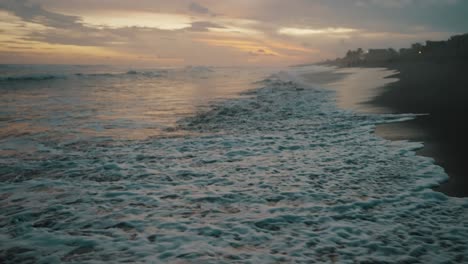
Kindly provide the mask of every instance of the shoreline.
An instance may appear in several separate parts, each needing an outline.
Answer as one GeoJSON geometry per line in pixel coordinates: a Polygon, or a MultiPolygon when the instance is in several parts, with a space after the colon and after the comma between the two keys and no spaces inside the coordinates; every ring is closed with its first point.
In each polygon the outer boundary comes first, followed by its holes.
{"type": "Polygon", "coordinates": [[[468,184],[468,183],[464,176],[464,168],[459,166],[459,160],[452,160],[458,158],[461,154],[445,149],[444,142],[436,138],[428,129],[428,127],[433,125],[429,118],[425,117],[416,117],[415,119],[401,122],[376,125],[375,134],[390,141],[405,140],[412,142],[419,142],[423,143],[423,147],[415,152],[417,155],[427,157],[434,159],[434,163],[442,167],[449,177],[448,180],[431,189],[441,192],[449,196],[456,197],[467,197],[468,194],[465,188],[468,184]]]}
{"type": "MultiPolygon", "coordinates": [[[[378,65],[400,72],[394,76],[388,77],[398,77],[398,81],[386,85],[381,89],[381,93],[364,104],[391,109],[391,113],[400,114],[404,113],[429,114],[425,116],[421,116],[409,121],[378,125],[375,131],[377,135],[389,140],[405,140],[423,143],[423,148],[417,151],[417,155],[433,158],[435,164],[441,166],[449,176],[448,180],[432,189],[453,197],[468,197],[468,167],[463,163],[466,155],[465,150],[468,145],[466,136],[468,132],[464,124],[467,118],[468,107],[464,105],[468,94],[467,88],[468,78],[463,75],[464,70],[468,69],[467,65],[463,63],[423,62],[402,62],[400,63],[389,63],[385,65],[378,65]]],[[[363,68],[372,68],[377,66],[370,65],[363,68]]]]}
{"type": "MultiPolygon", "coordinates": [[[[435,164],[442,167],[450,179],[431,189],[453,197],[468,197],[468,168],[464,166],[465,147],[468,147],[468,141],[464,135],[468,133],[463,127],[463,115],[467,112],[463,105],[463,99],[467,98],[464,93],[458,94],[440,88],[442,83],[457,84],[463,85],[468,82],[466,77],[454,78],[453,65],[448,69],[441,71],[445,64],[426,62],[406,62],[398,64],[376,65],[362,65],[358,67],[339,67],[331,69],[336,78],[333,82],[321,82],[317,84],[337,92],[337,106],[343,109],[373,114],[424,114],[412,120],[400,122],[376,125],[374,132],[378,136],[391,141],[406,140],[412,142],[419,142],[423,144],[422,148],[416,151],[416,155],[432,158],[435,164]],[[433,78],[418,78],[430,74],[433,78]],[[448,94],[444,101],[443,94],[448,94]],[[458,101],[453,98],[459,95],[458,101]],[[447,80],[450,75],[452,79],[447,80]]],[[[453,85],[452,91],[459,86],[453,85]]],[[[310,75],[310,80],[316,76],[310,75]]],[[[462,67],[458,71],[466,69],[462,67]]]]}
{"type": "Polygon", "coordinates": [[[468,146],[468,130],[465,125],[468,115],[468,78],[465,73],[468,69],[468,64],[461,62],[418,61],[420,62],[413,62],[387,63],[386,67],[397,70],[399,81],[386,85],[381,93],[367,104],[387,107],[396,113],[429,114],[426,116],[418,117],[410,121],[382,126],[376,128],[376,133],[381,136],[390,140],[395,140],[395,135],[406,140],[422,142],[425,146],[416,153],[419,155],[433,158],[435,163],[443,168],[448,175],[449,180],[432,189],[454,197],[468,197],[468,168],[465,164],[466,150],[468,146]]]}

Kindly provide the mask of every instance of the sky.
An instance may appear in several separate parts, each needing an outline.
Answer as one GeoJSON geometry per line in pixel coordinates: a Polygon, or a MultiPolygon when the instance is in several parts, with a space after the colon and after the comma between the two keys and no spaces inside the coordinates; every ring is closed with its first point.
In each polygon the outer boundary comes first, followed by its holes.
{"type": "Polygon", "coordinates": [[[109,64],[151,66],[209,65],[216,66],[280,66],[315,62],[341,56],[349,49],[362,48],[400,48],[408,46],[412,43],[428,40],[442,40],[454,35],[468,32],[468,0],[462,0],[160,0],[0,0],[0,63],[37,64],[109,64]]]}

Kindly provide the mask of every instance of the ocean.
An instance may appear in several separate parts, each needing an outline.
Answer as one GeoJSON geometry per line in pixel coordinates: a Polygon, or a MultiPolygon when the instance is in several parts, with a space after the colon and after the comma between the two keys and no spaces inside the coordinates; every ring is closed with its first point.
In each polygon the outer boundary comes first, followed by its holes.
{"type": "Polygon", "coordinates": [[[446,196],[430,189],[448,178],[445,172],[430,159],[414,154],[423,144],[406,141],[387,141],[374,134],[373,129],[379,124],[412,119],[414,115],[372,114],[342,109],[337,106],[336,92],[313,83],[302,77],[306,73],[329,75],[329,69],[313,66],[282,68],[233,68],[199,67],[144,69],[104,66],[1,65],[0,71],[0,263],[122,263],[127,262],[150,263],[462,263],[468,261],[468,200],[446,196]]]}

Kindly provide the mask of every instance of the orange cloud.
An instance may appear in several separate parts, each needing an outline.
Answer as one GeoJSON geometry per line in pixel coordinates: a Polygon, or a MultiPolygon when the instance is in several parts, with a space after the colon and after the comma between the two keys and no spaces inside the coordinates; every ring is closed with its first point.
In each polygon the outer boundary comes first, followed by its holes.
{"type": "Polygon", "coordinates": [[[243,40],[223,39],[197,39],[195,40],[209,45],[216,46],[227,47],[237,49],[243,51],[250,52],[254,52],[258,50],[262,50],[266,53],[268,53],[279,56],[281,54],[279,54],[268,47],[265,46],[260,43],[259,43],[252,41],[243,40]]]}
{"type": "Polygon", "coordinates": [[[319,52],[319,50],[313,49],[309,49],[301,46],[275,41],[268,41],[267,45],[264,41],[241,40],[235,39],[218,39],[203,38],[195,40],[203,43],[214,46],[225,47],[231,48],[247,52],[253,54],[253,53],[261,55],[270,55],[281,57],[296,57],[298,52],[303,54],[304,53],[310,54],[319,52]],[[295,55],[289,53],[295,52],[295,55]]]}
{"type": "Polygon", "coordinates": [[[318,35],[337,35],[353,33],[358,31],[357,29],[349,28],[344,28],[340,27],[334,28],[335,27],[321,28],[314,29],[306,28],[292,28],[286,27],[284,28],[280,28],[278,31],[279,34],[297,36],[318,35]]]}

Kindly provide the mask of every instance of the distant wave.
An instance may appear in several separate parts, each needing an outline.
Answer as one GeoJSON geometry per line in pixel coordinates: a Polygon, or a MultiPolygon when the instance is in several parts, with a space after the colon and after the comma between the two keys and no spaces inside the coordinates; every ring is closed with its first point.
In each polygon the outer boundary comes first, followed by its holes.
{"type": "Polygon", "coordinates": [[[209,67],[205,66],[188,66],[184,68],[184,71],[188,72],[197,73],[202,73],[213,72],[213,69],[209,67]]]}
{"type": "Polygon", "coordinates": [[[155,77],[159,77],[167,73],[168,72],[164,70],[158,71],[143,71],[129,70],[129,71],[121,73],[90,73],[86,74],[80,73],[75,74],[75,76],[84,77],[113,77],[132,76],[136,76],[155,77]]]}
{"type": "Polygon", "coordinates": [[[185,75],[195,77],[206,78],[206,75],[215,71],[212,68],[203,66],[189,66],[179,69],[162,69],[140,70],[114,71],[116,72],[108,71],[85,72],[73,71],[67,71],[67,68],[62,71],[58,70],[54,72],[46,73],[38,71],[37,73],[25,72],[21,73],[21,69],[16,72],[12,72],[3,76],[0,75],[0,82],[16,82],[39,81],[48,81],[61,79],[80,78],[126,78],[124,77],[133,78],[137,78],[141,77],[146,78],[159,78],[174,74],[177,75],[185,75]]]}
{"type": "Polygon", "coordinates": [[[9,76],[5,77],[0,77],[0,81],[2,82],[15,81],[41,81],[46,80],[63,79],[67,79],[66,75],[43,74],[33,74],[31,75],[9,76]]]}
{"type": "Polygon", "coordinates": [[[117,74],[109,73],[99,73],[87,74],[81,73],[77,73],[73,75],[76,75],[74,76],[81,77],[111,77],[117,74]]]}
{"type": "Polygon", "coordinates": [[[152,77],[150,78],[157,77],[161,77],[168,72],[163,70],[161,71],[156,71],[140,72],[131,70],[123,73],[85,73],[63,74],[31,74],[12,76],[0,76],[0,82],[7,82],[30,81],[43,81],[61,79],[66,79],[72,77],[78,78],[101,77],[120,77],[133,75],[137,76],[152,77]]]}
{"type": "Polygon", "coordinates": [[[126,75],[141,75],[147,77],[159,77],[168,73],[168,71],[166,70],[148,71],[139,71],[131,70],[127,72],[126,71],[126,75]]]}

